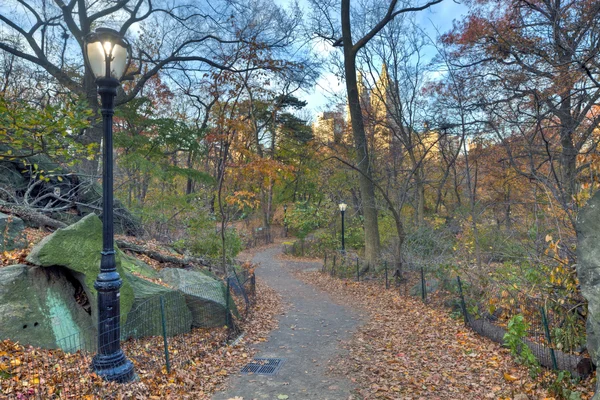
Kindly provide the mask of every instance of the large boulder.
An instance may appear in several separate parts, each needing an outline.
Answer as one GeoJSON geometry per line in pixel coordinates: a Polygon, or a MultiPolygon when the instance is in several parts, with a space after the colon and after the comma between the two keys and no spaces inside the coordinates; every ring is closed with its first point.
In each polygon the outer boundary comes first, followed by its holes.
{"type": "MultiPolygon", "coordinates": [[[[96,346],[97,303],[94,282],[99,272],[102,244],[102,224],[96,215],[90,214],[75,224],[55,232],[36,245],[26,259],[36,267],[18,265],[0,269],[0,340],[8,338],[26,344],[50,348],[58,347],[68,351],[84,350],[94,351],[96,346]]],[[[235,305],[232,299],[226,297],[226,289],[222,281],[208,272],[167,268],[158,273],[146,264],[116,249],[117,269],[123,281],[121,292],[121,339],[163,335],[165,328],[167,335],[171,336],[191,331],[191,327],[211,327],[225,325],[227,305],[235,312],[235,305]]]]}
{"type": "Polygon", "coordinates": [[[127,317],[127,322],[123,326],[121,333],[123,339],[163,335],[163,323],[168,337],[189,332],[192,326],[193,320],[192,315],[186,304],[186,300],[184,294],[168,286],[160,285],[139,277],[130,273],[126,273],[125,278],[133,288],[134,294],[134,303],[127,317]]]}
{"type": "MultiPolygon", "coordinates": [[[[577,221],[577,254],[578,260],[577,269],[577,273],[583,295],[588,301],[588,312],[586,325],[587,331],[587,347],[595,365],[600,365],[600,246],[597,244],[600,243],[600,192],[596,192],[596,194],[590,199],[585,207],[579,213],[577,221]]],[[[600,380],[596,392],[600,394],[600,380]]],[[[600,396],[596,395],[594,399],[600,396]]]]}
{"type": "Polygon", "coordinates": [[[235,310],[235,304],[231,297],[227,300],[226,288],[222,281],[218,280],[206,273],[175,268],[166,268],[160,271],[160,276],[163,281],[183,293],[188,307],[191,312],[193,320],[192,327],[212,327],[225,325],[226,321],[226,311],[228,305],[231,310],[235,310]]]}
{"type": "Polygon", "coordinates": [[[13,250],[17,248],[23,248],[28,245],[24,239],[23,231],[25,227],[23,220],[17,217],[0,213],[0,252],[13,250]]]}
{"type": "MultiPolygon", "coordinates": [[[[76,279],[81,283],[89,300],[97,298],[94,283],[99,272],[102,246],[102,224],[99,218],[93,214],[89,214],[76,223],[67,227],[56,231],[39,242],[32,250],[27,258],[28,263],[44,267],[53,266],[60,266],[68,268],[76,279]]],[[[123,279],[123,284],[120,290],[121,315],[127,316],[134,302],[134,295],[133,290],[129,282],[123,279]]],[[[131,262],[122,252],[117,252],[116,258],[117,270],[122,278],[125,271],[138,272],[140,266],[131,262]]],[[[96,301],[90,301],[92,309],[92,317],[96,320],[98,313],[96,301]]]]}
{"type": "Polygon", "coordinates": [[[23,265],[14,265],[0,268],[0,339],[9,339],[25,344],[47,348],[62,348],[67,351],[88,348],[88,344],[95,343],[96,331],[91,323],[91,319],[84,304],[74,301],[78,287],[73,278],[57,267],[40,268],[23,265]]]}

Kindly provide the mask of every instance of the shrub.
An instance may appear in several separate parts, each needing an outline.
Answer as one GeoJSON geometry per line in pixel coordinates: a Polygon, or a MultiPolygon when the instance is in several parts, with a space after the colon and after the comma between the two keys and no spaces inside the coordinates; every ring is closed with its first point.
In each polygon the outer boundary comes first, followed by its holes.
{"type": "Polygon", "coordinates": [[[509,321],[507,327],[507,332],[504,336],[504,345],[510,349],[512,355],[517,358],[518,361],[529,368],[530,374],[533,377],[537,376],[540,371],[540,366],[538,361],[532,351],[523,341],[529,328],[529,324],[525,320],[523,316],[519,314],[512,317],[509,321]]]}
{"type": "MultiPolygon", "coordinates": [[[[188,244],[190,251],[194,254],[202,256],[207,256],[211,258],[220,258],[222,253],[222,242],[221,233],[214,230],[206,230],[190,239],[188,244]]],[[[234,228],[226,228],[225,235],[225,241],[226,257],[230,262],[242,249],[242,241],[234,228]]]]}

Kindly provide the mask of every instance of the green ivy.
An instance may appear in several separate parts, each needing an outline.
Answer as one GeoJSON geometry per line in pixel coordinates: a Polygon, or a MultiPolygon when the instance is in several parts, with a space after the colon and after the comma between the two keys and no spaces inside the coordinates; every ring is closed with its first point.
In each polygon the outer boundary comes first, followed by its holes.
{"type": "Polygon", "coordinates": [[[528,367],[531,376],[536,377],[540,371],[540,364],[531,350],[525,343],[523,340],[526,337],[529,325],[521,314],[519,314],[512,317],[509,321],[507,327],[507,333],[503,336],[505,346],[509,348],[511,353],[518,361],[520,363],[528,367]]]}

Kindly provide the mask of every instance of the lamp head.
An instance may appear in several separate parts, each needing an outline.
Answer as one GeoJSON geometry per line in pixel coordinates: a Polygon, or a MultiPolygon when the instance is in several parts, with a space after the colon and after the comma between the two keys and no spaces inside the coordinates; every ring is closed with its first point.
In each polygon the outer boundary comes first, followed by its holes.
{"type": "Polygon", "coordinates": [[[87,63],[94,75],[96,79],[111,78],[119,80],[122,78],[130,62],[130,46],[126,39],[117,31],[109,28],[97,28],[95,31],[85,36],[84,41],[84,55],[87,63]]]}
{"type": "Polygon", "coordinates": [[[343,202],[342,202],[338,205],[341,212],[344,212],[346,210],[347,206],[348,205],[343,202]]]}

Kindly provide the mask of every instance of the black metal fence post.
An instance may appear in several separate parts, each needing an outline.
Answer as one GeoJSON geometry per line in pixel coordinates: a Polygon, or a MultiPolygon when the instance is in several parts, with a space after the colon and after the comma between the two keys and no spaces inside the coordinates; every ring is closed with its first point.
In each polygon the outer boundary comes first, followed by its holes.
{"type": "Polygon", "coordinates": [[[333,262],[331,271],[331,275],[332,277],[335,276],[336,257],[336,254],[334,254],[333,257],[333,262]]]}
{"type": "Polygon", "coordinates": [[[546,314],[544,306],[540,306],[540,311],[547,341],[548,341],[548,345],[554,370],[558,370],[556,356],[553,348],[552,345],[551,337],[549,328],[546,314]]]}
{"type": "Polygon", "coordinates": [[[357,282],[360,282],[359,264],[359,259],[357,256],[356,261],[356,276],[357,282]]]}
{"type": "Polygon", "coordinates": [[[167,331],[165,311],[164,298],[163,296],[160,296],[160,303],[161,317],[162,327],[164,346],[165,360],[167,373],[171,373],[169,354],[167,335],[167,331]]]}
{"type": "Polygon", "coordinates": [[[425,302],[426,302],[427,297],[426,286],[425,276],[424,271],[424,267],[421,267],[421,279],[422,297],[422,301],[425,302]]]}
{"type": "Polygon", "coordinates": [[[322,272],[325,272],[326,271],[327,259],[327,252],[325,252],[324,258],[324,262],[322,270],[322,272]]]}
{"type": "Polygon", "coordinates": [[[226,311],[225,319],[225,323],[228,329],[232,327],[231,321],[230,308],[230,285],[229,280],[227,277],[226,294],[225,292],[226,298],[226,308],[225,313],[226,311]]]}
{"type": "Polygon", "coordinates": [[[468,322],[468,317],[465,300],[464,299],[463,291],[460,276],[457,276],[457,281],[459,292],[461,303],[461,308],[463,313],[465,325],[468,326],[469,320],[468,322]]]}
{"type": "Polygon", "coordinates": [[[250,277],[250,288],[251,300],[251,304],[255,304],[256,302],[256,277],[254,271],[250,277]]]}

